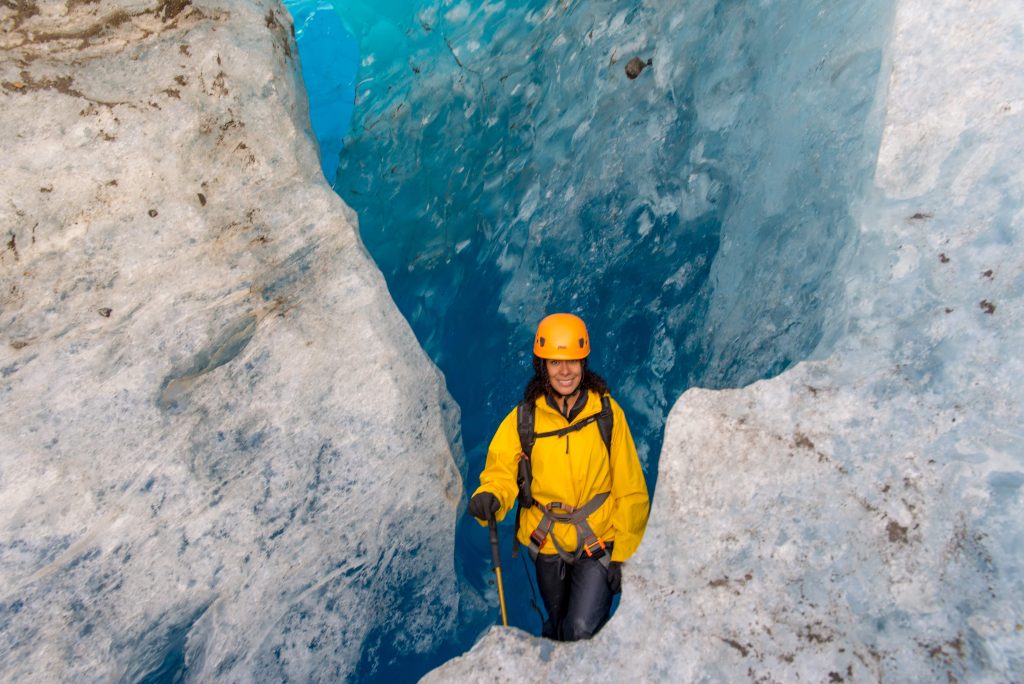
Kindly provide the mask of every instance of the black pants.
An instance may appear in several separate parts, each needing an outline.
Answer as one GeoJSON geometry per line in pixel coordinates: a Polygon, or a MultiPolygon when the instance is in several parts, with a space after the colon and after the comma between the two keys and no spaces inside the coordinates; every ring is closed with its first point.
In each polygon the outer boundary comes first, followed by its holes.
{"type": "Polygon", "coordinates": [[[537,581],[542,599],[549,616],[543,627],[542,636],[561,641],[571,641],[589,638],[595,634],[608,619],[613,596],[608,586],[606,569],[600,561],[583,556],[572,565],[564,563],[557,554],[539,554],[535,561],[537,581]]]}

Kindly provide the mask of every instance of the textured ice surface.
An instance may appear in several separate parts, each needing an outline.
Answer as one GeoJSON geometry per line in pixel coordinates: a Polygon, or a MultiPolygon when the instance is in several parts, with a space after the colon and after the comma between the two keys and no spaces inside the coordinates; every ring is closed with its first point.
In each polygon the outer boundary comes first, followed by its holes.
{"type": "Polygon", "coordinates": [[[1021,431],[1024,263],[1024,176],[1018,158],[1024,139],[1024,8],[1019,4],[898,1],[890,44],[884,131],[871,189],[857,218],[856,248],[843,255],[831,273],[838,295],[822,323],[822,341],[812,361],[742,389],[686,391],[669,415],[650,527],[639,552],[624,574],[624,596],[617,615],[591,643],[553,645],[515,630],[493,629],[465,656],[430,674],[427,681],[621,680],[674,681],[1018,681],[1024,668],[1024,583],[1021,523],[1024,518],[1024,435],[1021,431]]]}
{"type": "MultiPolygon", "coordinates": [[[[818,344],[822,316],[836,293],[829,273],[853,231],[850,210],[870,172],[880,129],[870,121],[888,22],[888,3],[874,0],[834,7],[835,3],[522,2],[426,3],[393,3],[360,38],[362,59],[353,128],[343,151],[336,189],[360,215],[360,232],[423,345],[443,370],[462,411],[468,449],[485,441],[520,391],[527,374],[533,326],[549,310],[578,310],[598,336],[593,364],[608,376],[629,413],[645,464],[656,460],[664,418],[679,392],[695,383],[713,386],[740,384],[784,370],[818,344]],[[635,56],[653,65],[631,81],[624,67],[635,56]]],[[[344,2],[338,12],[362,16],[371,4],[344,2]]]]}
{"type": "Polygon", "coordinates": [[[259,681],[340,681],[386,671],[390,658],[435,649],[452,631],[458,606],[451,548],[461,480],[448,442],[457,440],[457,416],[442,380],[391,302],[380,274],[354,236],[354,217],[320,178],[287,15],[273,2],[11,2],[0,8],[0,157],[0,234],[0,680],[5,681],[259,681]]]}

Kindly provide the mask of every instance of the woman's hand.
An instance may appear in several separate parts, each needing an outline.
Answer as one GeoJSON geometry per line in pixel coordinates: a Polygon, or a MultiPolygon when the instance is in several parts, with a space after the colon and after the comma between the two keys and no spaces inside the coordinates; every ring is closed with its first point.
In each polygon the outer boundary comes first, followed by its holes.
{"type": "Polygon", "coordinates": [[[478,519],[485,521],[491,519],[500,507],[500,503],[492,493],[484,491],[478,493],[472,497],[469,503],[468,508],[469,513],[478,519]]]}

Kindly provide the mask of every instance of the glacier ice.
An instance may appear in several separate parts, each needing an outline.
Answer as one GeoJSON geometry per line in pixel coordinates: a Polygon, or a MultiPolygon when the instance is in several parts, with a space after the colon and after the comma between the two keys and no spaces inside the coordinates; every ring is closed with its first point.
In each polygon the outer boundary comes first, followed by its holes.
{"type": "MultiPolygon", "coordinates": [[[[404,41],[378,60],[376,36],[353,30],[363,56],[353,123],[340,157],[336,190],[360,215],[360,235],[387,277],[392,294],[460,405],[471,477],[480,470],[486,442],[527,379],[532,326],[549,310],[572,310],[584,316],[597,338],[593,365],[605,374],[626,409],[652,486],[665,418],[678,395],[688,386],[731,387],[776,374],[811,353],[821,340],[822,324],[840,291],[833,272],[854,241],[856,208],[870,179],[881,130],[878,102],[891,6],[887,1],[840,5],[824,2],[798,4],[559,2],[406,3],[403,15],[394,2],[379,22],[404,41]],[[631,80],[624,67],[634,55],[652,64],[631,80]]],[[[471,522],[460,534],[460,548],[471,577],[481,573],[482,550],[471,522]]],[[[537,620],[527,607],[513,606],[513,623],[536,629],[537,620]]],[[[519,569],[508,578],[512,594],[529,591],[519,569]]],[[[337,11],[362,17],[370,5],[346,2],[337,11]]]]}
{"type": "Polygon", "coordinates": [[[0,8],[2,154],[0,224],[0,598],[0,681],[338,681],[370,678],[398,657],[434,649],[454,631],[459,600],[451,549],[461,484],[457,412],[440,377],[391,301],[379,272],[357,240],[353,216],[320,175],[287,14],[277,2],[220,0],[157,3],[100,1],[83,3],[19,3],[0,8]]]}
{"type": "Polygon", "coordinates": [[[440,669],[433,679],[481,680],[555,677],[711,679],[1004,679],[1021,668],[1019,537],[1021,469],[1018,394],[1004,377],[1019,375],[1019,335],[1010,324],[1019,299],[1020,180],[1012,160],[1020,98],[1020,8],[903,1],[866,3],[425,3],[402,15],[392,4],[386,21],[405,42],[378,64],[366,43],[353,130],[341,155],[337,189],[360,213],[362,234],[425,348],[438,360],[462,409],[472,473],[484,439],[514,397],[508,376],[523,376],[530,324],[551,308],[580,311],[607,337],[595,354],[644,434],[645,461],[660,472],[649,540],[636,560],[632,596],[596,643],[553,647],[513,631],[492,630],[470,655],[440,669]],[[742,390],[678,394],[688,386],[736,387],[787,371],[742,390]],[[620,70],[630,56],[651,62],[633,81],[620,70]],[[656,459],[663,415],[675,403],[661,460],[656,459]]]}
{"type": "MultiPolygon", "coordinates": [[[[407,2],[345,3],[344,22],[360,42],[360,63],[380,77],[357,86],[361,103],[381,116],[356,119],[357,131],[390,130],[394,139],[353,141],[340,167],[386,199],[392,233],[360,227],[425,347],[444,364],[483,358],[519,377],[532,310],[552,305],[597,310],[610,347],[600,362],[651,439],[646,460],[660,471],[648,539],[627,569],[621,610],[592,643],[551,645],[517,630],[491,629],[472,650],[427,679],[844,679],[1011,681],[1022,669],[1021,466],[1021,172],[1014,156],[1021,143],[1023,9],[1014,3],[898,0],[887,4],[562,2],[436,2],[409,16],[407,2]],[[594,171],[590,185],[544,172],[571,169],[578,153],[594,171]],[[635,290],[644,312],[614,327],[635,302],[619,299],[650,274],[657,285],[635,290]],[[636,81],[623,78],[624,53],[652,59],[636,81]],[[479,205],[484,221],[466,226],[457,208],[479,205]],[[581,264],[619,287],[572,276],[581,264]],[[404,183],[369,176],[375,148],[381,168],[404,183]],[[644,350],[627,362],[609,351],[615,346],[644,350]],[[455,346],[468,330],[498,337],[455,346]],[[416,208],[419,181],[437,198],[416,208]],[[671,405],[661,458],[658,425],[671,405]],[[592,47],[602,64],[582,67],[592,47]],[[441,164],[403,167],[400,158],[441,164]]],[[[0,315],[0,530],[0,671],[4,679],[331,680],[374,677],[408,654],[431,659],[481,599],[456,587],[451,532],[461,493],[458,418],[443,383],[390,303],[382,280],[353,235],[354,218],[320,180],[284,13],[275,2],[99,3],[18,3],[0,8],[4,141],[0,315]]],[[[485,413],[509,407],[519,382],[484,382],[480,365],[448,378],[467,413],[466,443],[476,445],[489,429],[485,413]]]]}
{"type": "Polygon", "coordinates": [[[830,271],[835,295],[821,320],[821,340],[809,359],[778,375],[739,389],[690,389],[677,400],[668,419],[651,521],[644,543],[624,574],[624,593],[619,612],[591,643],[551,646],[517,631],[492,628],[470,652],[429,675],[424,681],[492,681],[496,678],[692,681],[1015,681],[1024,667],[1024,576],[1021,557],[1024,467],[1020,382],[1024,336],[1019,323],[1024,266],[1024,178],[1018,160],[1024,111],[1024,7],[1010,3],[976,4],[901,0],[893,3],[893,28],[885,48],[883,129],[869,185],[853,213],[855,232],[830,271]]]}
{"type": "MultiPolygon", "coordinates": [[[[777,373],[805,356],[820,340],[822,318],[837,294],[829,274],[854,233],[851,212],[869,175],[880,132],[875,107],[889,4],[875,1],[825,10],[821,3],[746,8],[732,3],[486,3],[408,4],[405,16],[392,9],[386,21],[403,40],[400,58],[376,59],[373,39],[364,40],[357,109],[341,156],[336,189],[360,215],[360,232],[424,347],[443,369],[453,395],[462,407],[467,448],[479,447],[515,398],[527,367],[531,327],[547,310],[578,310],[607,342],[595,348],[595,366],[607,375],[633,417],[644,463],[654,467],[665,415],[677,395],[688,386],[734,386],[777,373]],[[622,68],[632,54],[650,59],[653,66],[631,81],[622,68]]],[[[360,3],[342,3],[340,14],[360,3]]]]}

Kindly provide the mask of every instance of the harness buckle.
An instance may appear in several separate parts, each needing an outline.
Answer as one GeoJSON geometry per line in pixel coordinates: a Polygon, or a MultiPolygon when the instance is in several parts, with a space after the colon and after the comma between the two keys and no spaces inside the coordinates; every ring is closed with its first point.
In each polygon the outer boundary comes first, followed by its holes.
{"type": "Polygon", "coordinates": [[[530,538],[532,543],[539,549],[543,548],[543,547],[547,540],[547,534],[542,532],[540,528],[531,533],[530,538]]]}
{"type": "Polygon", "coordinates": [[[596,558],[603,556],[606,550],[606,545],[600,537],[594,537],[593,541],[589,543],[585,541],[583,545],[583,549],[589,557],[594,558],[596,553],[596,558]]]}

